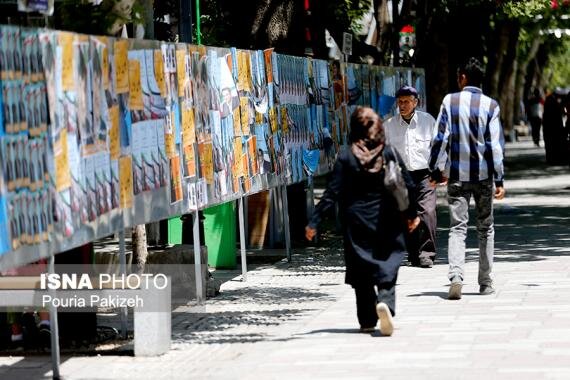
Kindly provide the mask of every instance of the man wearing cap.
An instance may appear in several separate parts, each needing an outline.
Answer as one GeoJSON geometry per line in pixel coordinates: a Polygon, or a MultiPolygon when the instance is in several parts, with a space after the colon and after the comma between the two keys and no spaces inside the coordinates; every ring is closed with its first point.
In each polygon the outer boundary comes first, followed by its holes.
{"type": "Polygon", "coordinates": [[[427,268],[432,267],[436,252],[435,244],[437,219],[436,214],[436,196],[435,187],[431,185],[428,164],[431,142],[437,131],[435,127],[435,119],[428,113],[416,110],[418,103],[418,94],[415,88],[410,86],[404,86],[398,90],[396,94],[399,113],[386,121],[384,125],[387,143],[394,147],[400,154],[416,185],[416,193],[420,225],[416,230],[407,236],[408,258],[412,265],[427,268]]]}

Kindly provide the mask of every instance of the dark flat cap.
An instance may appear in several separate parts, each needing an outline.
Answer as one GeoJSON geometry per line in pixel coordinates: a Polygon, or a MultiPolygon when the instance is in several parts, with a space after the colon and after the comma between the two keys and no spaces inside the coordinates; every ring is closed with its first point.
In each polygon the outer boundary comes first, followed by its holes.
{"type": "Polygon", "coordinates": [[[396,97],[405,96],[413,96],[417,98],[418,98],[418,93],[417,91],[414,87],[405,85],[407,86],[405,86],[401,87],[396,93],[396,97]]]}

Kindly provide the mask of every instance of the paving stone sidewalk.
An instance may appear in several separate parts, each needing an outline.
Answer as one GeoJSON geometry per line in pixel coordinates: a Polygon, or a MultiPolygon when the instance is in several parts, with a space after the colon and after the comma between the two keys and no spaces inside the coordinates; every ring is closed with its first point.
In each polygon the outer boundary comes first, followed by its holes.
{"type": "MultiPolygon", "coordinates": [[[[544,163],[544,152],[528,142],[507,145],[507,199],[496,203],[496,252],[494,273],[497,293],[490,296],[478,295],[476,232],[471,224],[469,231],[464,298],[458,301],[447,301],[447,232],[448,218],[445,196],[438,198],[439,254],[435,265],[431,270],[402,266],[398,282],[396,328],[393,337],[358,333],[353,291],[345,285],[341,243],[335,234],[327,232],[316,247],[295,250],[292,262],[281,261],[274,265],[263,265],[250,270],[247,283],[240,281],[239,276],[223,284],[220,296],[207,300],[203,306],[179,307],[173,314],[173,349],[164,356],[153,358],[136,358],[128,356],[62,357],[61,372],[65,379],[154,379],[158,378],[211,379],[477,379],[485,377],[493,379],[570,379],[570,193],[570,170],[566,167],[547,167],[544,163]]],[[[0,379],[51,378],[51,362],[48,356],[0,357],[0,379]]]]}

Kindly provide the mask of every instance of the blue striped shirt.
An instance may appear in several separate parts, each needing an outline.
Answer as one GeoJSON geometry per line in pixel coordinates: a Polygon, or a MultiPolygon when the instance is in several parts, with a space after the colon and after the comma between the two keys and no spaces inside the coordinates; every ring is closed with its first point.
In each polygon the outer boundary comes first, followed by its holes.
{"type": "Polygon", "coordinates": [[[433,172],[449,170],[449,180],[474,183],[493,177],[497,186],[502,186],[504,174],[503,157],[504,139],[499,117],[500,111],[498,103],[493,99],[483,94],[480,88],[469,86],[465,86],[462,91],[446,95],[443,101],[436,123],[438,132],[432,143],[429,165],[429,169],[433,172]]]}

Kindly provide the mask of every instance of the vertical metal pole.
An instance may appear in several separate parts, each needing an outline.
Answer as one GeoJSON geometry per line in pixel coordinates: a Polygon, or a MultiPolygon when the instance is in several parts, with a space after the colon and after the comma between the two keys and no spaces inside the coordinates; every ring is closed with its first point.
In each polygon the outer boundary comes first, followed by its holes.
{"type": "Polygon", "coordinates": [[[279,215],[279,211],[277,206],[279,197],[278,188],[268,190],[269,198],[268,206],[269,208],[269,247],[274,249],[275,245],[275,240],[276,223],[277,225],[275,214],[279,215]]]}
{"type": "Polygon", "coordinates": [[[286,185],[283,185],[281,189],[281,193],[283,209],[283,219],[284,223],[285,241],[287,259],[290,263],[291,260],[291,248],[290,233],[289,220],[288,207],[287,190],[286,185]]]}
{"type": "Polygon", "coordinates": [[[200,0],[196,0],[195,2],[196,6],[196,24],[197,30],[196,37],[198,46],[199,45],[201,44],[201,19],[200,21],[201,16],[200,11],[200,0]]]}
{"type": "Polygon", "coordinates": [[[240,244],[241,261],[242,273],[242,281],[245,282],[247,281],[247,265],[245,236],[244,207],[244,201],[242,196],[239,200],[239,222],[240,244]]]}
{"type": "MultiPolygon", "coordinates": [[[[50,318],[51,340],[51,352],[53,379],[58,380],[60,379],[60,373],[59,369],[60,363],[59,331],[57,308],[50,302],[49,311],[50,318]]],[[[48,269],[49,273],[55,273],[55,257],[53,253],[49,259],[49,265],[48,269]]],[[[55,290],[50,291],[52,297],[55,298],[56,297],[55,290]]]]}
{"type": "Polygon", "coordinates": [[[202,282],[201,259],[201,247],[199,225],[200,225],[199,218],[199,211],[195,210],[193,217],[193,237],[194,253],[195,269],[196,291],[196,295],[197,303],[200,304],[203,302],[203,297],[202,295],[203,291],[202,282]]]}
{"type": "MultiPolygon", "coordinates": [[[[126,261],[125,242],[125,238],[124,229],[119,230],[119,256],[120,272],[122,275],[126,275],[126,261]]],[[[127,307],[122,307],[120,311],[121,323],[121,334],[122,338],[126,340],[128,336],[127,333],[128,310],[127,307]]]]}
{"type": "MultiPolygon", "coordinates": [[[[309,176],[308,176],[306,192],[306,213],[307,221],[310,221],[314,211],[314,180],[312,175],[311,175],[309,176]]],[[[315,236],[314,241],[317,242],[317,236],[315,236]]]]}

